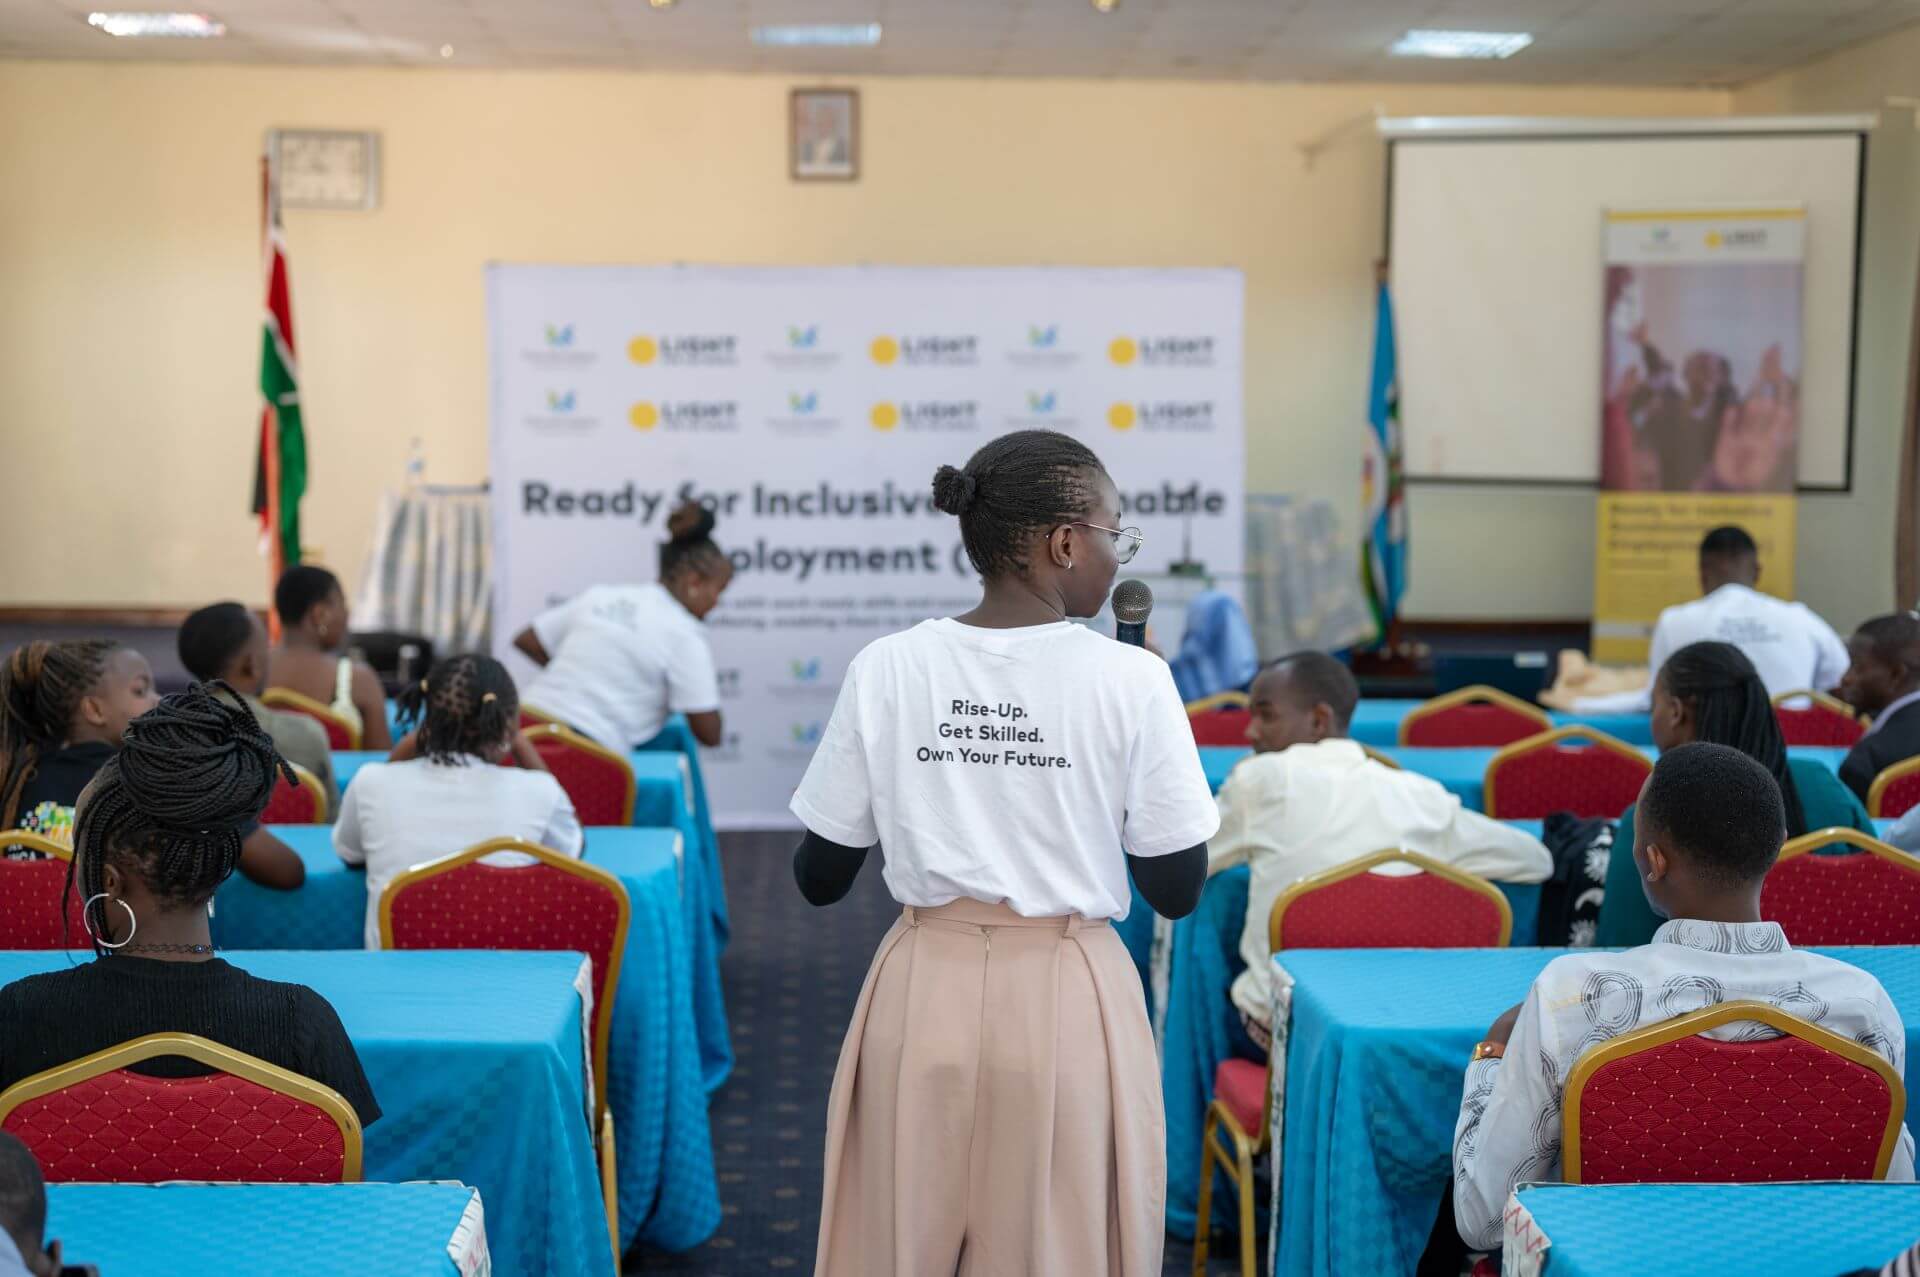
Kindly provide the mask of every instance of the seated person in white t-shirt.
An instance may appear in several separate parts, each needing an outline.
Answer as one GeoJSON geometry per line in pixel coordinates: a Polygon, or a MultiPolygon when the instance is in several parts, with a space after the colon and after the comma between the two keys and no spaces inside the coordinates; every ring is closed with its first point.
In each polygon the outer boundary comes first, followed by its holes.
{"type": "Polygon", "coordinates": [[[673,713],[684,713],[697,741],[712,748],[723,741],[718,683],[711,650],[701,622],[718,604],[734,573],[731,561],[710,537],[716,523],[711,511],[693,503],[677,509],[667,520],[671,539],[661,548],[658,584],[598,585],[540,614],[515,638],[515,646],[543,669],[527,689],[527,706],[569,725],[607,748],[624,753],[653,738],[673,713]]]}
{"type": "MultiPolygon", "coordinates": [[[[1849,663],[1848,649],[1833,628],[1802,603],[1780,600],[1755,589],[1761,573],[1757,545],[1744,529],[1725,525],[1708,532],[1699,546],[1699,571],[1703,598],[1663,609],[1653,630],[1648,660],[1650,675],[1657,675],[1673,652],[1699,641],[1720,641],[1738,647],[1755,666],[1770,696],[1806,689],[1825,691],[1838,687],[1849,663]]],[[[1638,690],[1575,699],[1572,711],[1583,714],[1649,712],[1651,708],[1652,681],[1638,690]]]]}
{"type": "MultiPolygon", "coordinates": [[[[1488,1251],[1500,1246],[1504,1205],[1517,1184],[1562,1179],[1562,1090],[1575,1064],[1588,1049],[1633,1030],[1730,1000],[1763,1001],[1873,1050],[1903,1073],[1906,1038],[1900,1015],[1876,977],[1844,962],[1790,945],[1778,924],[1760,920],[1760,887],[1785,841],[1785,811],[1779,787],[1765,766],[1732,747],[1696,741],[1662,753],[1638,800],[1633,855],[1648,904],[1666,919],[1649,944],[1621,951],[1591,951],[1558,957],[1545,966],[1523,1001],[1497,1018],[1468,1062],[1453,1147],[1452,1223],[1466,1249],[1488,1251]]],[[[1903,1127],[1886,1177],[1893,1182],[1914,1180],[1913,1139],[1903,1127]]],[[[1710,1038],[1736,1041],[1776,1035],[1747,1021],[1708,1030],[1710,1038]]],[[[1431,1247],[1448,1241],[1438,1225],[1427,1257],[1441,1267],[1459,1253],[1436,1255],[1431,1247]]]]}
{"type": "Polygon", "coordinates": [[[1235,766],[1218,793],[1221,829],[1210,845],[1210,874],[1244,862],[1252,868],[1240,953],[1247,965],[1231,989],[1246,1037],[1235,1048],[1247,1058],[1263,1059],[1270,1043],[1271,989],[1268,921],[1273,905],[1284,890],[1304,878],[1385,849],[1406,849],[1489,879],[1528,883],[1544,881],[1552,870],[1551,854],[1537,838],[1463,807],[1459,799],[1433,779],[1379,763],[1345,735],[1360,693],[1351,672],[1334,657],[1308,650],[1270,663],[1252,682],[1249,738],[1257,753],[1235,766]]]}
{"type": "MultiPolygon", "coordinates": [[[[419,724],[400,741],[387,762],[367,764],[356,773],[344,796],[333,835],[334,850],[346,864],[367,869],[366,947],[379,948],[378,901],[388,883],[405,870],[496,838],[512,837],[577,858],[583,850],[583,833],[571,801],[518,727],[518,698],[511,677],[500,663],[486,656],[461,655],[438,663],[422,683],[409,688],[400,697],[401,725],[419,724]],[[518,766],[498,766],[510,754],[518,766]]],[[[527,857],[499,852],[488,863],[525,864],[527,857]]]]}

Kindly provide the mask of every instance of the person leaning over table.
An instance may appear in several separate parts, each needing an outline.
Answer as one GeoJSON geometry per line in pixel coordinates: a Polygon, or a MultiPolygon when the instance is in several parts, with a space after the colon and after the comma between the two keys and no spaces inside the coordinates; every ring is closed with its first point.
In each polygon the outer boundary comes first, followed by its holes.
{"type": "MultiPolygon", "coordinates": [[[[1641,887],[1654,911],[1666,919],[1649,944],[1623,951],[1573,953],[1548,962],[1521,1002],[1497,1018],[1467,1064],[1453,1147],[1454,1181],[1421,1271],[1438,1271],[1447,1265],[1435,1252],[1449,1220],[1466,1250],[1491,1251],[1500,1245],[1505,1204],[1517,1184],[1561,1180],[1561,1092],[1576,1062],[1589,1048],[1644,1026],[1727,1001],[1763,1001],[1867,1047],[1903,1073],[1906,1037],[1900,1014],[1875,976],[1833,958],[1792,947],[1777,924],[1759,919],[1760,888],[1784,841],[1786,814],[1779,786],[1766,768],[1734,747],[1692,742],[1662,753],[1640,796],[1633,854],[1641,887]]],[[[1914,1138],[1903,1124],[1886,1179],[1914,1180],[1914,1138]]],[[[1719,1040],[1749,1040],[1756,1026],[1738,1021],[1706,1031],[1719,1040]]]]}
{"type": "Polygon", "coordinates": [[[1209,874],[1245,863],[1252,873],[1240,951],[1247,968],[1234,980],[1231,994],[1242,1031],[1232,1045],[1242,1058],[1265,1059],[1270,1044],[1271,986],[1268,920],[1275,900],[1296,881],[1384,849],[1405,848],[1480,877],[1522,883],[1542,882],[1551,874],[1552,856],[1538,838],[1468,809],[1436,780],[1377,762],[1346,735],[1360,693],[1349,669],[1327,654],[1308,650],[1269,663],[1253,681],[1248,739],[1257,752],[1234,767],[1217,796],[1221,828],[1210,844],[1209,874]]]}
{"type": "MultiPolygon", "coordinates": [[[[1810,831],[1839,826],[1873,834],[1874,826],[1862,804],[1827,766],[1815,760],[1790,757],[1765,685],[1744,653],[1726,642],[1699,642],[1677,650],[1655,676],[1650,723],[1654,742],[1662,751],[1696,740],[1733,747],[1760,763],[1774,777],[1782,796],[1787,837],[1794,839],[1810,831]]],[[[1633,858],[1636,809],[1630,805],[1621,816],[1613,838],[1595,944],[1605,948],[1649,943],[1660,924],[1639,885],[1633,858]]]]}

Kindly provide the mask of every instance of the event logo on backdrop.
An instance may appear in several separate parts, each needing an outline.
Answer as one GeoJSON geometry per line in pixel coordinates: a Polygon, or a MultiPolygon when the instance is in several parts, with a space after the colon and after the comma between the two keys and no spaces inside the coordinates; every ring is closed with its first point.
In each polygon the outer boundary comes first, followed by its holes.
{"type": "MultiPolygon", "coordinates": [[[[1223,270],[650,268],[497,265],[489,268],[496,648],[521,679],[532,671],[509,643],[534,614],[594,583],[652,580],[667,513],[686,499],[707,503],[738,574],[708,626],[721,679],[726,740],[704,754],[717,822],[727,827],[790,826],[787,803],[830,715],[848,660],[875,637],[972,606],[979,595],[953,519],[931,509],[930,476],[1006,430],[1048,427],[1075,435],[1103,458],[1146,541],[1131,570],[1150,576],[1181,557],[1183,543],[1222,578],[1243,571],[1242,279],[1223,270]]],[[[1157,628],[1178,635],[1178,618],[1161,617],[1157,628]]]]}
{"type": "Polygon", "coordinates": [[[1792,596],[1796,514],[1794,490],[1800,432],[1805,210],[1800,208],[1608,211],[1605,222],[1603,380],[1600,410],[1602,475],[1597,517],[1593,652],[1597,660],[1643,661],[1660,610],[1698,595],[1697,547],[1704,532],[1723,524],[1740,525],[1757,540],[1765,568],[1761,588],[1785,597],[1792,596]]]}

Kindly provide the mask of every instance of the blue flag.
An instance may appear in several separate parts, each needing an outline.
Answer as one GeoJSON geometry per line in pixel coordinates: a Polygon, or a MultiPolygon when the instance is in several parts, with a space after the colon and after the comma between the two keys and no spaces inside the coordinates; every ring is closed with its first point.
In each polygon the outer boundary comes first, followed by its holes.
{"type": "Polygon", "coordinates": [[[1385,643],[1405,589],[1407,570],[1407,524],[1404,500],[1402,444],[1397,385],[1397,362],[1390,293],[1383,279],[1377,289],[1376,330],[1363,465],[1363,525],[1365,529],[1361,560],[1362,583],[1375,621],[1377,643],[1385,643]]]}

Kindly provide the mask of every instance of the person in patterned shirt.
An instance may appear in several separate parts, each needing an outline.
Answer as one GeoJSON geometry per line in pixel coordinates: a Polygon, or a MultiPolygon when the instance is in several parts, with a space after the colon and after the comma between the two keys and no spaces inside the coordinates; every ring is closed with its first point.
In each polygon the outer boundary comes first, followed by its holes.
{"type": "MultiPolygon", "coordinates": [[[[1780,789],[1767,769],[1735,748],[1695,742],[1662,754],[1640,797],[1633,855],[1648,902],[1666,920],[1649,944],[1620,952],[1567,954],[1547,964],[1521,1003],[1496,1019],[1467,1068],[1453,1149],[1453,1215],[1458,1234],[1469,1249],[1488,1251],[1500,1245],[1503,1210],[1515,1185],[1561,1179],[1561,1093],[1574,1064],[1589,1048],[1626,1033],[1728,1000],[1760,1000],[1862,1045],[1884,1057],[1898,1073],[1904,1071],[1905,1027],[1885,990],[1871,974],[1832,958],[1792,948],[1777,924],[1760,920],[1760,886],[1784,842],[1785,818],[1780,789]]],[[[1913,1136],[1903,1128],[1886,1178],[1914,1180],[1913,1136]]],[[[1710,1029],[1708,1036],[1735,1041],[1774,1035],[1751,1021],[1710,1029]]]]}

